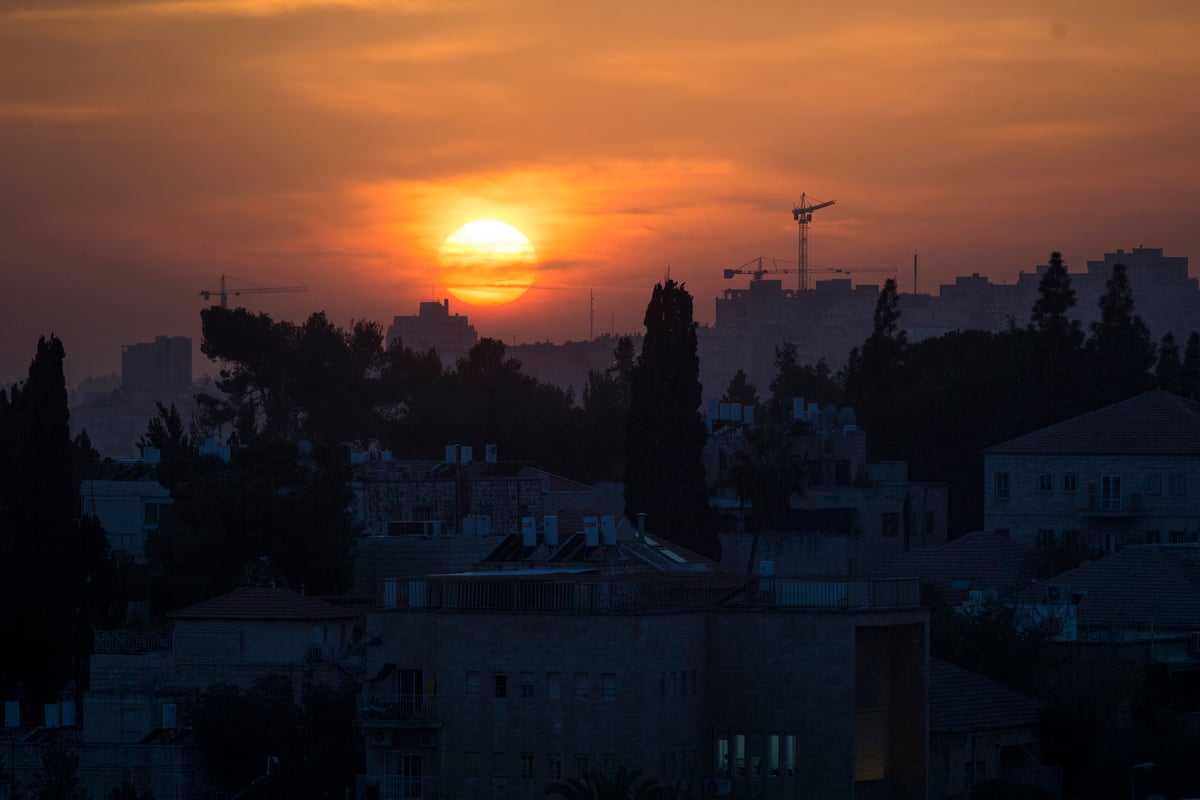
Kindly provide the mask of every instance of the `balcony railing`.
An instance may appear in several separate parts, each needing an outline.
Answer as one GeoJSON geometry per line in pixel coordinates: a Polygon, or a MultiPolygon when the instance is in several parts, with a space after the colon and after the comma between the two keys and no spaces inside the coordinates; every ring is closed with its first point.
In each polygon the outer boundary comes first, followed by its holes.
{"type": "Polygon", "coordinates": [[[416,776],[386,774],[382,775],[356,775],[356,787],[355,800],[432,800],[436,795],[437,778],[430,776],[416,776]]]}
{"type": "Polygon", "coordinates": [[[383,608],[445,610],[477,610],[515,612],[540,612],[603,613],[660,610],[747,607],[760,607],[868,609],[918,607],[920,603],[919,579],[797,578],[756,577],[650,578],[625,577],[599,578],[558,576],[505,578],[502,572],[496,576],[384,580],[378,600],[383,608]]]}
{"type": "Polygon", "coordinates": [[[359,718],[395,721],[419,720],[434,721],[439,719],[437,699],[437,695],[411,694],[361,694],[359,698],[359,718]]]}
{"type": "Polygon", "coordinates": [[[1086,495],[1086,504],[1081,510],[1091,515],[1105,515],[1126,516],[1139,513],[1142,509],[1142,499],[1139,493],[1105,493],[1095,489],[1090,489],[1086,495]]]}
{"type": "Polygon", "coordinates": [[[172,650],[172,631],[99,630],[94,633],[94,653],[99,654],[142,654],[168,652],[172,650]]]}

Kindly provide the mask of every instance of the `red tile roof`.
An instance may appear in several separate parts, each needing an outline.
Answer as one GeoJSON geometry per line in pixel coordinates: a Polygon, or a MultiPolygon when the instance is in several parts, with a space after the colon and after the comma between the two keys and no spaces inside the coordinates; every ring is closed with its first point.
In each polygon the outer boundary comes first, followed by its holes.
{"type": "Polygon", "coordinates": [[[987,454],[1158,455],[1200,455],[1200,404],[1170,392],[1157,390],[1144,393],[986,449],[987,454]]]}
{"type": "Polygon", "coordinates": [[[932,734],[965,733],[1037,726],[1042,703],[1012,691],[1002,685],[983,676],[938,659],[931,658],[929,664],[928,700],[929,704],[929,729],[932,734]]]}
{"type": "Polygon", "coordinates": [[[358,616],[358,612],[332,604],[323,600],[280,588],[268,587],[241,587],[228,593],[174,612],[167,616],[174,619],[220,619],[309,621],[350,619],[358,616]]]}

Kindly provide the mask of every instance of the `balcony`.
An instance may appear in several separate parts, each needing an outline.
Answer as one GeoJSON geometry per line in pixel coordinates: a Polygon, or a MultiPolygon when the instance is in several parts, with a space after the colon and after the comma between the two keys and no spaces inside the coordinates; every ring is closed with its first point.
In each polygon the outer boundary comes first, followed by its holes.
{"type": "Polygon", "coordinates": [[[1081,514],[1090,517],[1134,517],[1140,515],[1142,508],[1142,499],[1139,493],[1103,493],[1093,488],[1086,494],[1086,504],[1082,505],[1079,510],[1081,514]]]}
{"type": "Polygon", "coordinates": [[[414,694],[374,694],[359,694],[358,717],[361,724],[371,727],[412,727],[425,728],[441,726],[436,695],[414,694]]]}
{"type": "Polygon", "coordinates": [[[355,800],[431,800],[438,796],[436,792],[437,778],[432,776],[420,776],[386,774],[382,775],[362,775],[356,776],[355,800]]]}

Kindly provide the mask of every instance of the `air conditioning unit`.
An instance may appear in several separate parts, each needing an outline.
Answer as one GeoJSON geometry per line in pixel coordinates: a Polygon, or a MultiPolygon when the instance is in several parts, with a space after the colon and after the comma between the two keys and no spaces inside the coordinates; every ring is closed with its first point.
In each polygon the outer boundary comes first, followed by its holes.
{"type": "Polygon", "coordinates": [[[421,733],[419,737],[419,746],[423,748],[433,748],[436,744],[436,739],[434,733],[421,733]]]}
{"type": "Polygon", "coordinates": [[[1063,584],[1052,583],[1046,585],[1045,590],[1046,603],[1050,604],[1054,604],[1066,602],[1070,596],[1070,587],[1063,584]]]}
{"type": "Polygon", "coordinates": [[[731,795],[733,790],[733,782],[729,779],[715,779],[711,778],[705,780],[703,788],[706,795],[716,797],[726,797],[731,795]]]}

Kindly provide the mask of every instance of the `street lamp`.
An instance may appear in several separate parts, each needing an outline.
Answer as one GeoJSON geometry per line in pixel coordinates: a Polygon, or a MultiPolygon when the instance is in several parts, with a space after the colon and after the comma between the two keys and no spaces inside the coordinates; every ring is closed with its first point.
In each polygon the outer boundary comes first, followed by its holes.
{"type": "Polygon", "coordinates": [[[1135,785],[1137,772],[1141,770],[1147,770],[1155,768],[1156,765],[1152,762],[1144,762],[1130,766],[1130,800],[1136,800],[1135,785]]]}

